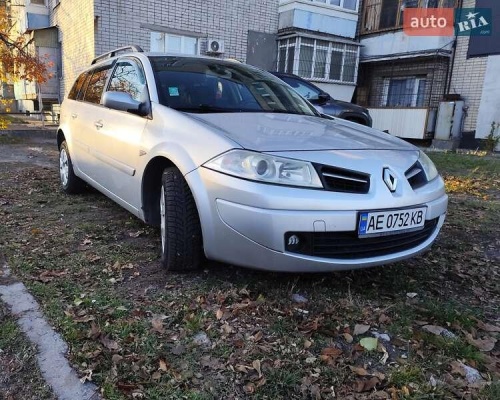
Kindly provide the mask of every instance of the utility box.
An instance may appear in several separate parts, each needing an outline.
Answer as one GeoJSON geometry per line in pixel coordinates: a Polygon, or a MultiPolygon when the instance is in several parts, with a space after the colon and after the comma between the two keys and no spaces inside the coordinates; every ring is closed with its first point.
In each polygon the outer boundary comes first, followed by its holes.
{"type": "Polygon", "coordinates": [[[440,103],[437,116],[435,132],[433,143],[435,147],[448,150],[455,149],[458,147],[462,132],[462,122],[464,115],[464,110],[465,102],[461,100],[455,101],[444,101],[440,103]]]}
{"type": "Polygon", "coordinates": [[[462,121],[464,113],[464,109],[465,101],[445,101],[440,103],[437,118],[435,132],[435,139],[443,140],[458,139],[461,137],[461,133],[462,121]]]}

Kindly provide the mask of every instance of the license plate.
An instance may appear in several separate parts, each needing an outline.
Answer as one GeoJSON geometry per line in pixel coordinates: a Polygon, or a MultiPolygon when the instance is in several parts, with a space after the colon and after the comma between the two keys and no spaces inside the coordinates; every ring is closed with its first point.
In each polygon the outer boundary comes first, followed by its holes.
{"type": "Polygon", "coordinates": [[[404,231],[417,230],[422,228],[425,225],[426,207],[420,207],[418,208],[384,211],[362,212],[360,214],[359,226],[358,233],[360,237],[367,236],[378,236],[395,234],[404,231]]]}

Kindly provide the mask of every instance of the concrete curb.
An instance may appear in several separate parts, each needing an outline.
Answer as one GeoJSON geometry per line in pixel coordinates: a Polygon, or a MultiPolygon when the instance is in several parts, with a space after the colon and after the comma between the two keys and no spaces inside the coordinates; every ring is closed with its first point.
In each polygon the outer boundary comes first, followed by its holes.
{"type": "Polygon", "coordinates": [[[15,136],[25,138],[33,137],[36,138],[50,138],[48,139],[54,138],[55,141],[57,129],[48,129],[50,128],[43,129],[37,128],[39,129],[12,129],[0,130],[0,135],[11,136],[15,136]]]}
{"type": "MultiPolygon", "coordinates": [[[[18,325],[32,343],[37,346],[38,351],[37,360],[42,374],[47,383],[51,386],[54,393],[60,400],[96,400],[101,399],[96,386],[90,383],[81,383],[76,373],[70,366],[65,356],[68,349],[67,345],[62,339],[58,333],[53,330],[44,318],[37,302],[21,282],[8,285],[0,285],[0,296],[4,302],[8,304],[14,316],[18,317],[18,325]]],[[[4,276],[9,276],[8,267],[4,265],[4,276]]]]}

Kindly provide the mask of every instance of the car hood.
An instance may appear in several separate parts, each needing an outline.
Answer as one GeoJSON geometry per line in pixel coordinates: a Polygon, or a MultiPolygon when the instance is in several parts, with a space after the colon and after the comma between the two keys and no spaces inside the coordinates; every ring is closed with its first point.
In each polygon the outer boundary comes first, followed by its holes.
{"type": "Polygon", "coordinates": [[[312,116],[307,116],[292,114],[264,113],[215,113],[211,114],[189,114],[193,118],[217,130],[244,148],[263,152],[290,151],[345,150],[415,150],[414,146],[383,132],[351,122],[338,119],[333,120],[312,116]]]}

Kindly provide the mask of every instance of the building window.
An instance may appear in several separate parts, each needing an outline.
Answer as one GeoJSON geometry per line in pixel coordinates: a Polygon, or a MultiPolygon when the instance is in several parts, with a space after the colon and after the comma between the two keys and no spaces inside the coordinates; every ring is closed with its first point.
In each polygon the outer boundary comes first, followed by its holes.
{"type": "Polygon", "coordinates": [[[30,0],[31,5],[32,4],[41,5],[45,5],[45,0],[30,0]]]}
{"type": "Polygon", "coordinates": [[[426,76],[421,77],[408,77],[386,78],[384,87],[385,93],[385,106],[390,107],[424,107],[424,102],[426,86],[426,76]]]}
{"type": "Polygon", "coordinates": [[[199,55],[199,43],[198,38],[194,37],[158,32],[151,32],[151,51],[156,52],[164,52],[176,54],[199,55]]]}
{"type": "Polygon", "coordinates": [[[321,3],[329,4],[335,6],[341,7],[346,9],[351,10],[357,11],[358,7],[359,0],[313,0],[313,1],[321,3]]]}
{"type": "Polygon", "coordinates": [[[357,68],[359,56],[359,46],[323,40],[303,37],[294,37],[296,38],[283,39],[279,41],[278,64],[278,71],[289,73],[293,73],[307,79],[332,82],[355,83],[357,78],[357,68]]]}
{"type": "Polygon", "coordinates": [[[383,30],[397,29],[403,26],[403,20],[404,10],[408,8],[451,8],[455,7],[456,0],[366,0],[363,4],[361,33],[366,34],[383,30]]]}

